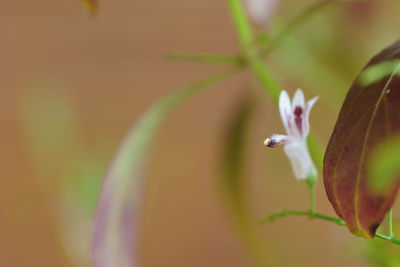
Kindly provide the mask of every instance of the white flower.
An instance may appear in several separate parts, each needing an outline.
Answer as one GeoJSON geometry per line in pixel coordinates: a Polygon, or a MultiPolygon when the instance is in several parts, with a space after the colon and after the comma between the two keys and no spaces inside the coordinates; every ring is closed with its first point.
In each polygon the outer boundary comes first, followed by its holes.
{"type": "Polygon", "coordinates": [[[309,153],[306,141],[310,129],[309,122],[309,115],[311,109],[317,100],[318,96],[311,99],[306,103],[305,102],[304,95],[301,89],[297,89],[292,102],[291,102],[287,93],[284,89],[281,93],[279,100],[279,108],[282,121],[286,131],[287,135],[281,135],[275,134],[265,140],[264,144],[269,147],[276,147],[284,144],[284,150],[291,163],[292,169],[296,178],[300,180],[309,178],[311,176],[316,176],[316,170],[309,153]]]}
{"type": "Polygon", "coordinates": [[[267,23],[271,16],[275,11],[277,8],[278,4],[278,0],[244,0],[247,13],[252,21],[262,27],[266,26],[267,23]]]}

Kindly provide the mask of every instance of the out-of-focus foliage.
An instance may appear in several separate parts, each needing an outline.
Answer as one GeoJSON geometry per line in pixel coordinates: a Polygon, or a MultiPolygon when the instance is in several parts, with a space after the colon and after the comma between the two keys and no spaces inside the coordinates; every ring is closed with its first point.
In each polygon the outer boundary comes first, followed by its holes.
{"type": "Polygon", "coordinates": [[[399,187],[399,182],[392,186],[388,191],[378,194],[373,192],[369,186],[368,165],[372,149],[392,134],[400,131],[400,77],[396,76],[400,64],[390,64],[392,71],[388,71],[388,61],[392,62],[400,57],[400,40],[384,50],[370,61],[353,85],[348,93],[341,110],[325,154],[324,165],[324,179],[326,192],[336,212],[346,223],[351,232],[357,235],[370,238],[374,237],[376,229],[384,218],[393,203],[399,187]],[[375,69],[384,70],[376,73],[375,69]],[[374,71],[370,71],[373,67],[374,71]]]}
{"type": "Polygon", "coordinates": [[[50,183],[52,187],[49,202],[49,209],[56,219],[54,222],[70,262],[75,266],[87,266],[90,261],[87,253],[90,243],[92,216],[99,189],[100,183],[106,160],[100,148],[90,149],[82,145],[84,141],[78,123],[76,109],[70,96],[66,92],[53,85],[41,84],[32,89],[23,92],[20,105],[21,121],[21,127],[29,150],[39,186],[44,190],[50,183]]]}
{"type": "MultiPolygon", "coordinates": [[[[375,240],[370,240],[363,246],[362,250],[365,257],[368,262],[368,266],[375,267],[400,267],[400,252],[397,246],[394,246],[391,244],[382,240],[374,239],[375,240]]],[[[395,233],[400,230],[400,226],[398,221],[394,221],[394,231],[395,233]]]]}
{"type": "Polygon", "coordinates": [[[223,198],[231,219],[241,239],[244,243],[256,264],[260,266],[267,266],[271,263],[268,261],[269,253],[269,249],[256,227],[255,221],[251,214],[246,191],[246,180],[245,171],[247,148],[248,143],[246,139],[253,113],[256,106],[256,101],[248,96],[242,98],[235,111],[231,116],[223,143],[222,173],[220,183],[223,194],[223,198]]]}
{"type": "Polygon", "coordinates": [[[163,98],[152,106],[133,126],[120,146],[109,169],[104,181],[96,213],[94,229],[94,234],[92,242],[93,258],[95,266],[102,267],[110,267],[115,266],[128,267],[137,266],[136,247],[138,223],[136,219],[138,215],[140,206],[140,198],[143,190],[142,183],[144,183],[145,170],[147,159],[155,134],[170,112],[180,103],[195,93],[220,81],[236,73],[236,69],[232,69],[212,76],[190,86],[172,93],[163,98]]]}
{"type": "MultiPolygon", "coordinates": [[[[398,34],[398,14],[400,10],[399,1],[319,1],[315,0],[299,1],[280,1],[281,9],[271,17],[271,10],[255,10],[268,15],[268,33],[258,28],[261,51],[273,37],[288,25],[293,18],[307,10],[326,4],[326,7],[304,20],[301,27],[296,26],[265,58],[274,79],[278,80],[284,89],[300,87],[307,91],[320,96],[320,113],[315,119],[321,119],[322,124],[312,124],[317,136],[322,139],[328,135],[330,118],[334,117],[348,86],[361,65],[370,54],[398,34]]],[[[69,94],[53,88],[49,90],[36,90],[31,94],[24,94],[21,111],[23,115],[22,128],[41,188],[53,188],[48,192],[43,193],[54,217],[57,231],[73,266],[88,266],[88,240],[91,233],[91,218],[104,169],[108,165],[102,147],[87,147],[77,111],[69,94]]],[[[252,106],[246,102],[234,117],[226,144],[225,195],[234,223],[253,256],[262,264],[265,257],[261,248],[266,245],[253,227],[257,227],[251,217],[244,189],[243,163],[247,155],[245,138],[252,106]]],[[[113,24],[113,14],[125,15],[119,12],[110,12],[110,20],[105,19],[92,31],[97,47],[90,46],[88,56],[82,59],[91,66],[115,65],[119,76],[125,73],[116,67],[120,63],[113,53],[121,48],[112,42],[122,36],[121,43],[128,40],[133,46],[119,52],[129,57],[131,52],[146,55],[147,49],[154,49],[151,42],[145,46],[137,40],[148,37],[141,25],[149,26],[160,39],[165,37],[188,41],[171,28],[163,27],[162,32],[157,31],[159,23],[155,18],[153,22],[145,21],[156,13],[143,13],[144,20],[138,23],[137,16],[132,15],[129,19],[123,21],[123,26],[135,25],[135,37],[129,37],[132,31],[124,32],[126,28],[113,24]],[[95,53],[97,49],[111,58],[106,62],[95,53]],[[105,42],[97,42],[105,34],[111,38],[105,42]]],[[[144,176],[140,167],[152,142],[153,131],[169,112],[162,104],[145,115],[153,122],[141,122],[141,135],[131,143],[138,145],[140,149],[126,153],[121,165],[127,172],[124,179],[134,179],[121,184],[121,193],[129,192],[131,196],[121,195],[112,216],[108,218],[112,224],[124,224],[119,228],[127,232],[118,232],[115,227],[103,228],[105,236],[107,230],[113,231],[111,239],[124,234],[129,243],[136,233],[130,233],[141,219],[133,221],[131,215],[137,216],[138,209],[124,217],[123,204],[128,210],[137,208],[140,193],[129,187],[131,183],[140,185],[138,180],[144,176]],[[139,144],[145,144],[145,149],[139,144]]],[[[379,184],[396,178],[397,143],[393,141],[385,151],[376,151],[376,160],[371,159],[371,177],[381,177],[379,184]]],[[[68,41],[65,47],[55,41],[54,34],[47,37],[65,51],[79,52],[92,43],[91,35],[79,28],[78,35],[83,40],[76,40],[74,35],[67,35],[79,48],[72,50],[68,41]]],[[[366,76],[365,83],[390,74],[393,63],[387,62],[366,76]]],[[[61,56],[59,62],[52,62],[51,69],[59,71],[70,65],[86,75],[87,65],[63,61],[61,56]]],[[[180,8],[172,10],[181,3],[173,1],[170,10],[157,13],[158,19],[170,23],[171,14],[183,15],[180,8]]],[[[98,12],[98,0],[79,0],[91,15],[98,12]]],[[[375,248],[379,253],[370,252],[379,258],[386,257],[383,262],[392,259],[392,265],[379,266],[395,266],[396,257],[391,257],[381,248],[375,248]]],[[[240,57],[227,57],[217,62],[225,64],[244,65],[240,57]]],[[[156,62],[146,59],[129,62],[134,67],[145,67],[156,62]]],[[[78,81],[84,83],[89,79],[93,82],[103,83],[103,76],[82,75],[86,78],[78,81]]],[[[310,149],[313,155],[319,154],[320,148],[312,141],[310,149]]],[[[271,187],[275,184],[271,173],[261,173],[256,175],[271,179],[271,187]]],[[[206,63],[216,62],[215,57],[202,58],[206,63]]],[[[92,97],[113,95],[113,90],[92,97]]],[[[129,259],[134,259],[136,250],[132,248],[129,259]]],[[[40,72],[41,65],[49,61],[44,57],[38,66],[40,72]]],[[[121,78],[121,87],[131,88],[131,84],[123,83],[121,78]]],[[[149,77],[157,77],[152,66],[149,77]]],[[[214,22],[225,23],[223,15],[214,22]]],[[[282,242],[287,242],[287,236],[282,231],[282,242]]],[[[184,17],[188,25],[192,26],[191,18],[184,17]]],[[[165,50],[173,49],[167,45],[172,40],[166,40],[165,50]]],[[[29,58],[29,49],[20,54],[29,58]]],[[[278,172],[283,165],[277,164],[274,171],[278,172]]],[[[272,201],[253,205],[272,205],[272,201]]],[[[112,71],[107,73],[107,77],[115,77],[112,71]]],[[[141,93],[152,89],[143,87],[141,93]]],[[[139,12],[145,12],[144,3],[139,12]]],[[[156,3],[154,10],[163,4],[156,3]]],[[[227,40],[227,50],[232,50],[227,40]]],[[[315,156],[316,164],[321,157],[315,156]]],[[[259,66],[263,66],[265,62],[259,61],[259,66]]],[[[208,34],[213,34],[214,29],[210,29],[208,34]]],[[[112,247],[111,253],[119,247],[112,247]]],[[[46,21],[47,26],[53,21],[46,21]]],[[[292,254],[289,249],[286,254],[292,254]]],[[[180,257],[179,252],[174,257],[180,257]]],[[[300,258],[293,253],[294,258],[300,258]]],[[[92,67],[91,71],[98,71],[92,67]]],[[[28,20],[32,19],[29,13],[28,20]]],[[[129,6],[127,1],[124,6],[129,6]]]]}

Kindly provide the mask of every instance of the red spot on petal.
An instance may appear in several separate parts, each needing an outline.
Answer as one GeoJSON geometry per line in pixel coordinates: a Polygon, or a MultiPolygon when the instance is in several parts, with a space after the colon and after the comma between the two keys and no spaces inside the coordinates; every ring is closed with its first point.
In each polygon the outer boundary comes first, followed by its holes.
{"type": "Polygon", "coordinates": [[[296,117],[301,116],[301,115],[303,112],[303,111],[302,107],[298,106],[296,106],[294,110],[294,113],[296,117]]]}
{"type": "Polygon", "coordinates": [[[295,116],[295,122],[298,129],[301,135],[303,134],[302,123],[302,117],[303,111],[302,107],[298,106],[296,106],[293,112],[295,116]]]}

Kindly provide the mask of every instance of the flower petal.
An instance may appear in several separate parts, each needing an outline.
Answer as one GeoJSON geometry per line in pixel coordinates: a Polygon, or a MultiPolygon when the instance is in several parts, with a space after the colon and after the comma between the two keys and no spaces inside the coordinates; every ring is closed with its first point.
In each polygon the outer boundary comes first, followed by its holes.
{"type": "Polygon", "coordinates": [[[301,107],[303,109],[305,106],[305,100],[303,92],[300,88],[298,88],[295,93],[293,98],[292,105],[292,110],[294,111],[296,107],[301,107]]]}
{"type": "Polygon", "coordinates": [[[311,99],[307,102],[306,108],[309,112],[315,103],[319,98],[319,96],[315,96],[315,97],[311,99]]]}
{"type": "Polygon", "coordinates": [[[311,99],[307,102],[304,114],[304,133],[305,137],[307,137],[309,133],[310,128],[309,123],[309,115],[311,110],[313,106],[319,98],[319,96],[317,96],[311,99]]]}
{"type": "Polygon", "coordinates": [[[293,172],[297,180],[302,180],[307,178],[310,173],[312,169],[312,162],[305,142],[301,141],[302,142],[295,142],[289,143],[284,146],[284,150],[291,164],[293,172]]]}
{"type": "Polygon", "coordinates": [[[279,105],[280,115],[285,129],[288,135],[292,135],[292,130],[291,130],[293,126],[291,120],[293,116],[292,117],[292,112],[290,99],[288,93],[284,90],[282,90],[280,94],[279,101],[279,105]]]}
{"type": "Polygon", "coordinates": [[[306,138],[304,126],[305,101],[304,96],[304,95],[301,89],[297,89],[293,98],[291,109],[293,116],[293,123],[292,135],[304,139],[306,138]]]}

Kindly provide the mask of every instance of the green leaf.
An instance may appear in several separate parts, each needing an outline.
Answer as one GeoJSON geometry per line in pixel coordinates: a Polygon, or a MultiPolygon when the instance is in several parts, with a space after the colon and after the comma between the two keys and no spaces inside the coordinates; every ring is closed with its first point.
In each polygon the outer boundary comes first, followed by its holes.
{"type": "Polygon", "coordinates": [[[109,267],[110,266],[136,266],[135,248],[136,244],[136,236],[137,220],[140,197],[142,189],[141,185],[144,181],[146,161],[156,132],[169,113],[179,104],[195,93],[205,88],[213,85],[237,73],[238,69],[230,69],[230,70],[218,73],[181,90],[171,93],[153,105],[139,120],[131,129],[120,146],[116,154],[105,178],[98,203],[94,226],[94,234],[92,242],[93,261],[95,266],[109,267]]]}
{"type": "Polygon", "coordinates": [[[400,79],[398,75],[400,67],[400,41],[398,41],[381,52],[370,61],[353,84],[346,97],[327,148],[324,160],[324,182],[327,195],[336,212],[345,222],[351,232],[360,236],[370,238],[374,237],[376,229],[379,225],[392,205],[399,187],[399,181],[384,193],[378,193],[369,186],[369,178],[368,167],[373,150],[388,137],[400,132],[400,79]]]}
{"type": "Polygon", "coordinates": [[[265,241],[260,237],[260,233],[257,231],[256,226],[249,211],[249,206],[245,192],[246,187],[245,166],[246,160],[247,144],[246,139],[248,135],[249,127],[254,109],[255,103],[251,98],[246,97],[241,100],[230,120],[224,139],[222,169],[222,173],[220,182],[226,206],[236,231],[252,257],[257,264],[261,266],[268,266],[268,248],[265,241]]]}

